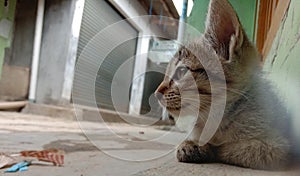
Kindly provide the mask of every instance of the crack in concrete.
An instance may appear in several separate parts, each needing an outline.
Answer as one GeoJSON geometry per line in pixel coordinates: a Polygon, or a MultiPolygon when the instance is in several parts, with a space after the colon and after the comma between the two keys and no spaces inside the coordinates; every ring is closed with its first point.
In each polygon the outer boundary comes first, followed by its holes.
{"type": "Polygon", "coordinates": [[[300,35],[298,35],[296,41],[292,44],[291,48],[290,48],[288,53],[284,59],[284,60],[281,65],[280,68],[282,68],[287,61],[290,55],[293,51],[295,48],[297,44],[300,40],[300,35]]]}
{"type": "Polygon", "coordinates": [[[282,26],[280,30],[280,34],[278,34],[279,38],[277,44],[277,45],[274,51],[275,52],[271,62],[271,68],[272,68],[276,59],[278,55],[278,51],[281,41],[283,34],[284,28],[285,30],[285,25],[288,14],[287,12],[282,22],[281,26],[282,26]]]}

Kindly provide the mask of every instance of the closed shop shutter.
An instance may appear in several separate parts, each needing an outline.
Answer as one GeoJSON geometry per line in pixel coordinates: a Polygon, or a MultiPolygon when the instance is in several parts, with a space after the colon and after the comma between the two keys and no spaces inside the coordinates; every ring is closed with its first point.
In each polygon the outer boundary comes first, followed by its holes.
{"type": "MultiPolygon", "coordinates": [[[[77,60],[79,59],[82,52],[88,60],[93,60],[97,63],[103,62],[99,66],[99,70],[94,82],[95,82],[95,97],[98,107],[106,109],[115,110],[111,97],[111,87],[114,75],[121,65],[127,61],[135,55],[136,49],[138,32],[127,22],[123,22],[121,26],[119,25],[116,26],[114,24],[124,19],[107,1],[101,0],[86,0],[84,10],[82,21],[78,47],[77,60]],[[103,30],[111,25],[115,26],[109,28],[104,36],[99,36],[103,30]],[[108,49],[112,50],[107,56],[101,57],[108,49]],[[120,41],[120,38],[129,39],[125,41],[120,41]],[[108,48],[117,43],[119,44],[113,47],[114,48],[108,48]],[[88,45],[92,39],[92,46],[88,45]],[[105,40],[97,40],[100,38],[105,38],[105,40]],[[99,59],[98,62],[94,60],[99,59]]],[[[122,75],[115,79],[117,85],[121,88],[127,84],[131,83],[132,79],[134,60],[130,60],[129,64],[126,64],[126,72],[122,73],[122,75]]],[[[83,91],[80,89],[75,89],[74,93],[76,97],[76,103],[89,106],[95,104],[91,100],[86,98],[84,93],[77,91],[83,91]]],[[[123,112],[128,112],[129,101],[128,97],[126,98],[119,96],[116,101],[118,102],[117,109],[123,112]]],[[[85,72],[89,72],[87,67],[85,72]]],[[[83,83],[83,87],[88,86],[83,83]]]]}

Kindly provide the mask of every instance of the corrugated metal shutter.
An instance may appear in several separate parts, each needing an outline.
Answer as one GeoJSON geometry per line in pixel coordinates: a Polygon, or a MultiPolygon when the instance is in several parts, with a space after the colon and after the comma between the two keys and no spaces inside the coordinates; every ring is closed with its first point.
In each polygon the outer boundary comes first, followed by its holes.
{"type": "MultiPolygon", "coordinates": [[[[99,69],[95,83],[95,96],[98,107],[108,109],[114,110],[111,98],[111,86],[113,77],[118,68],[127,60],[135,55],[138,32],[128,23],[122,23],[122,26],[117,26],[109,29],[109,34],[107,34],[101,38],[106,38],[104,43],[103,41],[93,41],[94,48],[91,47],[85,48],[90,41],[95,38],[95,37],[100,32],[107,27],[122,20],[123,19],[108,2],[101,0],[86,0],[84,10],[81,29],[79,39],[77,59],[84,50],[86,57],[91,57],[87,60],[103,59],[103,62],[99,68],[99,69]],[[113,49],[105,58],[97,57],[102,55],[105,50],[106,52],[109,49],[113,49]],[[121,43],[113,48],[107,48],[115,43],[121,43]],[[131,40],[119,42],[120,38],[129,39],[131,40]]],[[[127,67],[127,72],[123,74],[120,78],[117,78],[118,84],[121,88],[123,84],[128,84],[132,81],[133,67],[134,63],[132,61],[127,67]]],[[[86,99],[85,94],[80,92],[75,92],[77,101],[81,104],[89,106],[95,102],[89,102],[92,100],[86,99]]],[[[118,102],[118,109],[127,113],[129,104],[128,100],[123,97],[119,97],[118,102]]],[[[87,67],[86,71],[89,71],[87,67]]]]}

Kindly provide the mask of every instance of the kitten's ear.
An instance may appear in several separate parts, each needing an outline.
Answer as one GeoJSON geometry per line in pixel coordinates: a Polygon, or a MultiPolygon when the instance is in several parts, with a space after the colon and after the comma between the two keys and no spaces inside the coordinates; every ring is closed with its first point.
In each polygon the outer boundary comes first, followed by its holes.
{"type": "Polygon", "coordinates": [[[239,51],[243,43],[244,37],[243,30],[236,13],[231,5],[227,0],[211,0],[210,2],[209,9],[206,21],[206,25],[205,36],[211,43],[211,44],[218,54],[226,60],[231,60],[234,53],[239,51]]]}

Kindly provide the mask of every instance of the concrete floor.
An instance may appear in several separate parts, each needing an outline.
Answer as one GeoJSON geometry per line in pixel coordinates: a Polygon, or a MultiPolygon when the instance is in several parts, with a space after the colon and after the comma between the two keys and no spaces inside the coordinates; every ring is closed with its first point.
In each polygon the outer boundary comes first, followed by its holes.
{"type": "Polygon", "coordinates": [[[185,134],[173,130],[169,131],[168,128],[154,126],[148,127],[136,126],[120,123],[112,123],[108,124],[84,121],[78,122],[70,120],[46,117],[42,116],[4,112],[0,112],[0,142],[1,140],[0,152],[17,152],[23,150],[38,150],[46,148],[56,148],[63,149],[66,153],[64,167],[57,167],[50,165],[31,165],[28,171],[20,173],[16,173],[4,174],[4,169],[0,170],[0,175],[6,175],[15,176],[19,175],[30,176],[68,176],[94,176],[96,175],[103,176],[150,175],[176,175],[185,176],[193,175],[236,176],[247,175],[269,176],[292,175],[299,176],[300,170],[292,169],[290,171],[276,172],[258,171],[220,164],[186,164],[176,162],[174,151],[176,145],[185,138],[185,134]]]}

